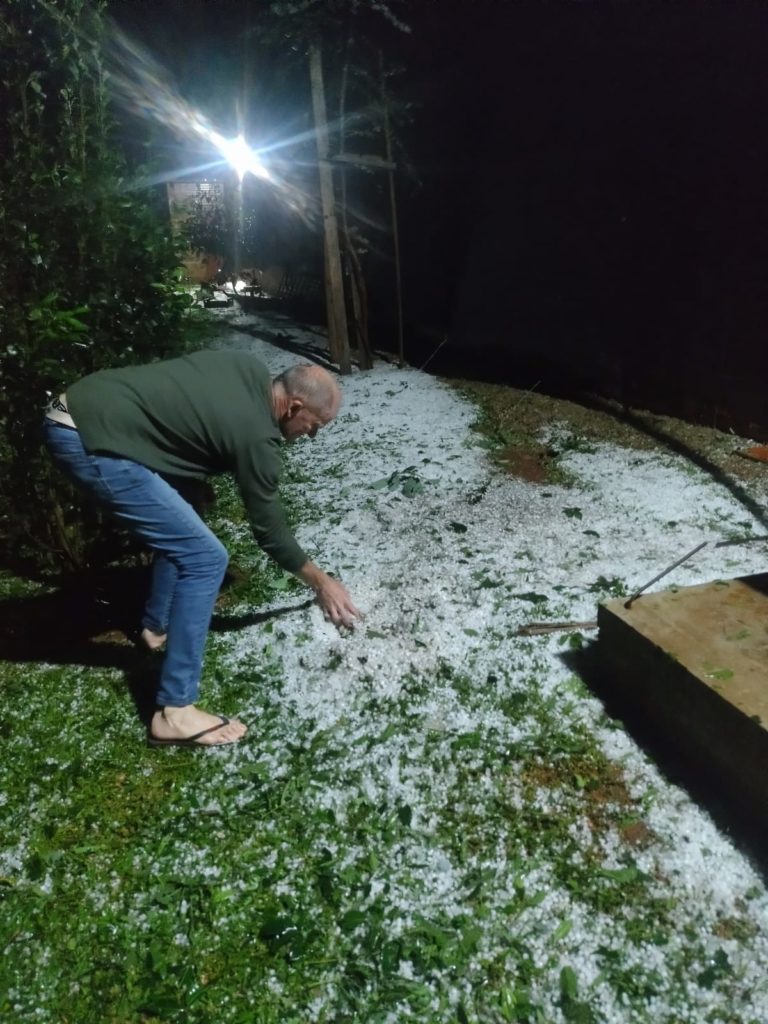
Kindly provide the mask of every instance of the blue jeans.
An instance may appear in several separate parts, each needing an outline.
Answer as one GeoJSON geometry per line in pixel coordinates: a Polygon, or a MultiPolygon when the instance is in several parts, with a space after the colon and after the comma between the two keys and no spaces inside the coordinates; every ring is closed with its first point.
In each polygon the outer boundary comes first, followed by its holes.
{"type": "Polygon", "coordinates": [[[157,473],[134,461],[104,454],[90,454],[84,449],[78,431],[45,419],[43,430],[45,443],[54,462],[75,483],[155,552],[151,591],[141,624],[157,633],[167,633],[166,649],[157,696],[157,706],[181,707],[197,701],[205,642],[215,601],[224,576],[228,558],[225,548],[176,490],[157,473]]]}

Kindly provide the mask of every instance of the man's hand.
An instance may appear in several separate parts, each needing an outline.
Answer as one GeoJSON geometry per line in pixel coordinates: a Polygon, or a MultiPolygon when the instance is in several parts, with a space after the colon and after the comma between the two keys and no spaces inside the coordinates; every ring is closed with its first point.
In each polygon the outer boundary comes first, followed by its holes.
{"type": "Polygon", "coordinates": [[[337,626],[342,626],[352,627],[361,614],[352,601],[348,592],[342,583],[326,575],[325,581],[316,590],[318,602],[326,616],[337,626]]]}
{"type": "Polygon", "coordinates": [[[330,576],[313,563],[308,561],[295,573],[298,577],[315,591],[319,603],[326,617],[338,626],[354,626],[356,620],[362,617],[360,612],[353,603],[344,585],[330,576]]]}

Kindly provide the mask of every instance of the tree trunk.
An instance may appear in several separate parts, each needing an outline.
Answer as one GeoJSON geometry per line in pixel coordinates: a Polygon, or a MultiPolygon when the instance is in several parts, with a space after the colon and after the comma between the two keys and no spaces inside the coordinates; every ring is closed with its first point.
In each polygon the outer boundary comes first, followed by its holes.
{"type": "Polygon", "coordinates": [[[325,278],[330,358],[338,363],[342,373],[349,373],[351,369],[350,354],[337,221],[332,168],[329,159],[328,130],[320,44],[315,42],[310,45],[309,52],[310,75],[319,167],[320,190],[324,232],[325,278]]]}

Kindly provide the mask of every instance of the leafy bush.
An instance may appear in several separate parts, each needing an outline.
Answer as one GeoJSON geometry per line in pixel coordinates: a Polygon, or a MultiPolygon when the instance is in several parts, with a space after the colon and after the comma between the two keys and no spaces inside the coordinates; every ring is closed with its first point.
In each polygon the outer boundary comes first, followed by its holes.
{"type": "Polygon", "coordinates": [[[47,396],[65,390],[67,384],[99,368],[166,357],[180,350],[189,298],[180,288],[179,260],[170,233],[167,209],[159,194],[130,188],[127,166],[115,143],[103,57],[105,26],[100,9],[79,0],[58,0],[55,6],[8,0],[0,13],[0,96],[6,128],[0,141],[0,358],[0,466],[5,482],[0,501],[0,542],[5,552],[30,559],[38,567],[82,566],[96,559],[110,536],[49,463],[40,443],[39,427],[47,396]]]}

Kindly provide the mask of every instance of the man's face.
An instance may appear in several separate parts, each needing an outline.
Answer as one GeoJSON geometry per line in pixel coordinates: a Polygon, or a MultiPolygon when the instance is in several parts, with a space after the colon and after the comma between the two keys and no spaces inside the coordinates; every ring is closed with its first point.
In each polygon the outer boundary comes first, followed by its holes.
{"type": "Polygon", "coordinates": [[[321,414],[312,410],[299,399],[292,399],[287,411],[281,419],[279,425],[284,438],[289,442],[293,441],[302,436],[315,437],[319,429],[332,421],[335,417],[338,410],[338,403],[334,407],[330,413],[321,414]]]}

